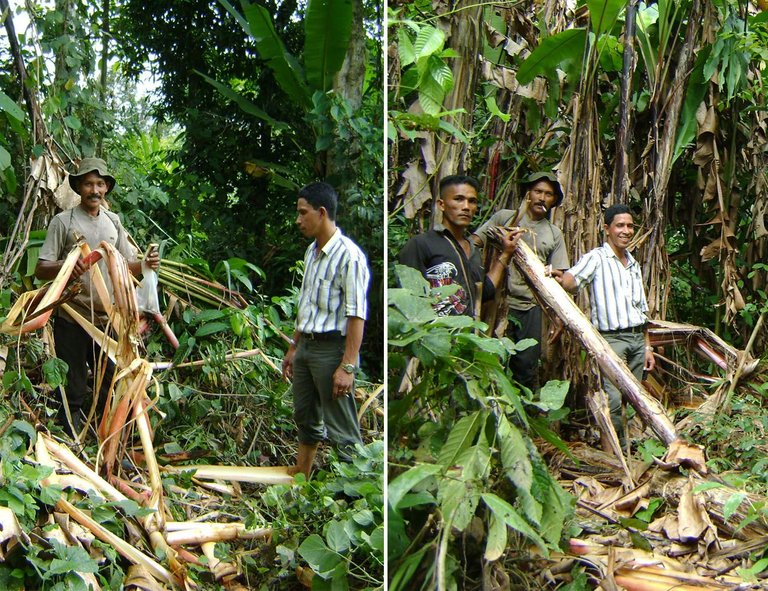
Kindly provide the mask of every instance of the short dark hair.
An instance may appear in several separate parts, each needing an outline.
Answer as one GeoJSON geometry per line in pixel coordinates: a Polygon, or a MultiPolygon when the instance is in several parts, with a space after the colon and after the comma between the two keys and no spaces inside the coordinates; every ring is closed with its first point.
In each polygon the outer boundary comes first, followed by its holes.
{"type": "Polygon", "coordinates": [[[298,191],[298,197],[304,199],[316,210],[321,207],[325,208],[331,221],[335,221],[338,202],[338,195],[334,187],[327,183],[319,181],[308,184],[298,191]]]}
{"type": "Polygon", "coordinates": [[[604,221],[605,225],[609,226],[612,222],[616,215],[624,214],[628,214],[632,215],[630,209],[627,205],[623,204],[614,204],[607,208],[604,213],[604,221]]]}
{"type": "Polygon", "coordinates": [[[440,180],[439,187],[440,196],[442,196],[443,191],[446,187],[465,184],[469,185],[474,188],[477,193],[481,189],[478,180],[473,177],[465,175],[450,175],[445,177],[440,180]]]}

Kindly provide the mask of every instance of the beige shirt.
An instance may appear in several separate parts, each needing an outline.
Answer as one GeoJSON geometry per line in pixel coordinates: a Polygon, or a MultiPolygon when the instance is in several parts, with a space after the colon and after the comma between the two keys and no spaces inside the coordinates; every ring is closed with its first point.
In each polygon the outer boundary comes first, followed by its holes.
{"type": "MultiPolygon", "coordinates": [[[[525,209],[516,226],[530,230],[522,235],[522,239],[538,256],[544,265],[551,265],[555,269],[565,270],[570,267],[569,259],[561,230],[545,218],[536,222],[529,218],[525,209]]],[[[531,291],[514,264],[510,264],[508,268],[507,291],[507,301],[509,308],[517,310],[527,310],[538,304],[531,291]]],[[[479,228],[475,232],[485,245],[488,230],[494,226],[506,226],[511,225],[517,214],[517,210],[503,209],[497,212],[479,228]]]]}
{"type": "MultiPolygon", "coordinates": [[[[63,260],[76,244],[75,232],[83,236],[91,249],[97,249],[102,240],[114,246],[129,262],[136,261],[136,251],[128,240],[128,236],[117,215],[102,208],[98,216],[91,216],[80,207],[76,206],[55,216],[49,226],[45,241],[39,253],[39,259],[49,261],[63,260]]],[[[88,320],[94,320],[96,325],[103,326],[107,320],[104,308],[91,280],[92,272],[86,272],[80,278],[83,288],[70,305],[88,320]]],[[[105,262],[101,260],[98,264],[106,283],[108,292],[112,294],[112,286],[105,262]]],[[[59,314],[67,315],[61,310],[59,314]]]]}

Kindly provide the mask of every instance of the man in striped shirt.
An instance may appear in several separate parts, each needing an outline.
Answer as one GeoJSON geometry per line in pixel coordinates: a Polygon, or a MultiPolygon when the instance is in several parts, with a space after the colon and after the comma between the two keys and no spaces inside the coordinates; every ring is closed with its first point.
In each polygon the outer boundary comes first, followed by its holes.
{"type": "MultiPolygon", "coordinates": [[[[590,289],[591,320],[618,356],[625,361],[635,377],[640,381],[644,371],[651,371],[655,366],[655,360],[647,332],[647,304],[640,266],[627,249],[634,234],[634,223],[629,207],[617,203],[606,210],[604,216],[606,241],[603,246],[586,253],[572,268],[564,272],[553,270],[552,274],[566,290],[574,292],[588,284],[590,289]]],[[[609,397],[613,425],[623,441],[623,433],[621,414],[621,393],[612,383],[605,381],[604,387],[609,397]]]]}
{"type": "Polygon", "coordinates": [[[304,275],[300,292],[293,340],[282,362],[283,377],[292,381],[294,416],[298,430],[299,447],[296,466],[289,469],[292,474],[302,472],[308,479],[319,444],[326,436],[337,449],[340,459],[351,461],[355,444],[362,443],[353,392],[354,381],[367,311],[367,292],[370,276],[366,258],[361,249],[336,226],[337,193],[328,183],[316,182],[305,186],[298,193],[296,222],[303,236],[314,239],[304,257],[304,275]]]}

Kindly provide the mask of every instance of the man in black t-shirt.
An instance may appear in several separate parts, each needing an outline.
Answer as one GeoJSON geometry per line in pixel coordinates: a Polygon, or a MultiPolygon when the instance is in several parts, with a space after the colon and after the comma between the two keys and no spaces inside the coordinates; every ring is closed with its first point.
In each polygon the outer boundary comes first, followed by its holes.
{"type": "Polygon", "coordinates": [[[452,175],[442,179],[439,186],[440,194],[437,204],[443,216],[441,225],[409,240],[398,255],[399,263],[419,270],[434,288],[457,283],[459,287],[455,293],[433,304],[438,315],[468,315],[474,317],[477,309],[477,294],[475,285],[482,282],[482,301],[492,299],[519,239],[519,232],[515,229],[504,236],[502,250],[492,263],[488,275],[482,267],[481,254],[468,237],[468,231],[478,207],[478,181],[472,177],[460,175],[452,175]]]}

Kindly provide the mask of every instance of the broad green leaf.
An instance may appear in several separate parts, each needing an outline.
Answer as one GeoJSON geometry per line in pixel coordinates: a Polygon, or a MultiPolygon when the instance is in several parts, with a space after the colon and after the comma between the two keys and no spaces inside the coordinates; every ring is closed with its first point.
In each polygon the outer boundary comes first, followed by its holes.
{"type": "Polygon", "coordinates": [[[487,539],[484,557],[486,561],[491,562],[496,560],[502,556],[507,545],[507,527],[506,523],[494,514],[491,514],[489,521],[487,539]]]}
{"type": "Polygon", "coordinates": [[[392,508],[397,509],[405,494],[412,490],[413,488],[427,478],[438,474],[442,470],[441,466],[434,464],[417,464],[388,483],[387,490],[387,499],[389,504],[392,508]]]}
{"type": "Polygon", "coordinates": [[[276,129],[289,129],[290,126],[286,123],[276,120],[249,100],[239,94],[230,87],[196,70],[193,71],[199,75],[220,92],[225,97],[236,103],[244,112],[264,121],[272,127],[276,129]]]}
{"type": "Polygon", "coordinates": [[[7,95],[4,92],[0,91],[0,109],[19,122],[23,122],[25,118],[25,113],[17,103],[16,103],[7,95]]]}
{"type": "Polygon", "coordinates": [[[507,113],[502,113],[500,109],[497,104],[495,97],[492,94],[485,97],[486,105],[492,115],[499,117],[502,121],[507,122],[510,120],[511,116],[507,113]]]}
{"type": "Polygon", "coordinates": [[[550,380],[542,387],[539,396],[539,401],[535,405],[546,411],[561,409],[569,390],[570,385],[570,381],[550,380]]]}
{"type": "Polygon", "coordinates": [[[584,49],[587,38],[586,30],[582,28],[569,29],[555,35],[545,38],[522,63],[519,68],[516,77],[518,82],[523,85],[530,83],[537,76],[545,75],[569,61],[581,63],[584,49]]]}
{"type": "Polygon", "coordinates": [[[559,483],[548,473],[546,465],[540,461],[531,461],[534,469],[534,495],[541,505],[546,507],[541,516],[541,525],[537,530],[544,539],[554,546],[558,544],[562,536],[565,520],[572,511],[574,499],[560,487],[559,483]]]}
{"type": "Polygon", "coordinates": [[[545,542],[539,535],[515,510],[509,503],[492,493],[482,493],[482,499],[495,516],[512,528],[520,533],[537,545],[545,556],[549,557],[549,552],[545,542]]]}
{"type": "Polygon", "coordinates": [[[505,473],[518,489],[530,491],[533,480],[533,472],[529,457],[527,445],[520,431],[503,415],[499,418],[497,430],[498,444],[505,473]]]}
{"type": "Polygon", "coordinates": [[[450,92],[454,83],[452,71],[441,59],[433,55],[428,57],[428,71],[433,80],[439,84],[444,93],[450,92]]]}
{"type": "Polygon", "coordinates": [[[530,461],[528,447],[520,431],[502,415],[499,420],[497,430],[498,445],[506,477],[515,485],[521,505],[526,516],[533,524],[540,525],[542,517],[542,504],[532,495],[531,490],[533,482],[533,469],[530,461]]]}
{"type": "Polygon", "coordinates": [[[274,27],[270,13],[266,8],[256,4],[251,4],[246,0],[241,0],[246,18],[249,24],[251,32],[256,43],[259,56],[265,61],[272,71],[278,84],[290,99],[307,110],[312,106],[311,95],[302,77],[300,70],[293,57],[288,52],[274,27]]]}
{"type": "Polygon", "coordinates": [[[346,552],[350,547],[350,541],[342,523],[336,520],[332,520],[328,525],[328,528],[326,534],[326,540],[328,547],[336,552],[341,553],[346,552]]]}
{"type": "Polygon", "coordinates": [[[762,558],[755,562],[752,567],[748,568],[749,569],[741,568],[737,569],[737,573],[745,580],[751,582],[757,582],[757,575],[768,568],[768,558],[762,558]]]}
{"type": "Polygon", "coordinates": [[[378,525],[374,530],[368,537],[368,542],[372,549],[378,552],[383,553],[384,549],[384,528],[382,525],[378,525]]]}
{"type": "Polygon", "coordinates": [[[433,495],[426,491],[420,491],[415,493],[406,494],[400,502],[398,506],[399,509],[404,509],[419,506],[435,504],[436,500],[433,495]]]}
{"type": "Polygon", "coordinates": [[[247,35],[252,36],[252,33],[248,22],[232,5],[228,0],[219,0],[220,4],[231,14],[240,25],[246,33],[247,35]]]}
{"type": "Polygon", "coordinates": [[[441,112],[445,96],[445,92],[440,84],[431,77],[427,77],[419,86],[419,101],[425,113],[436,116],[441,112]]]}
{"type": "Polygon", "coordinates": [[[299,553],[315,572],[323,578],[328,578],[337,565],[342,561],[342,557],[328,547],[320,536],[316,534],[310,534],[301,544],[298,549],[299,553]]]}
{"type": "Polygon", "coordinates": [[[409,290],[395,288],[388,290],[388,304],[398,309],[409,322],[416,323],[425,323],[434,319],[436,314],[432,306],[427,298],[416,296],[409,290]]]}
{"type": "Polygon", "coordinates": [[[462,418],[455,424],[439,454],[438,464],[446,468],[452,466],[460,455],[472,445],[479,430],[485,421],[485,412],[477,411],[462,418]]]}
{"type": "Polygon", "coordinates": [[[395,270],[398,281],[403,288],[417,294],[426,295],[429,293],[430,285],[419,270],[405,265],[395,264],[395,270]]]}
{"type": "Polygon", "coordinates": [[[401,27],[398,31],[398,52],[400,60],[400,65],[402,69],[416,61],[416,54],[410,36],[406,30],[401,27]]]}
{"type": "Polygon", "coordinates": [[[431,55],[442,50],[445,40],[445,34],[440,30],[430,25],[422,25],[417,35],[414,45],[414,51],[417,59],[423,57],[431,55]]]}
{"type": "Polygon", "coordinates": [[[82,128],[82,124],[79,118],[74,115],[71,115],[64,117],[64,121],[67,126],[71,129],[76,131],[82,128]]]}
{"type": "Polygon", "coordinates": [[[226,313],[220,310],[210,309],[206,309],[208,310],[203,310],[194,316],[193,323],[197,324],[207,322],[224,318],[226,315],[226,313]]]}
{"type": "Polygon", "coordinates": [[[732,495],[725,503],[723,507],[723,516],[726,521],[729,520],[736,511],[746,497],[746,493],[742,492],[739,492],[732,495]]]}
{"type": "Polygon", "coordinates": [[[307,80],[313,89],[325,92],[332,88],[334,76],[342,66],[348,48],[352,24],[352,0],[309,0],[304,20],[305,38],[303,58],[307,80]]]}
{"type": "Polygon", "coordinates": [[[710,481],[712,482],[703,482],[695,486],[692,491],[694,494],[712,489],[725,487],[725,484],[718,482],[710,481]]]}
{"type": "Polygon", "coordinates": [[[586,3],[589,9],[592,31],[598,36],[611,30],[616,22],[618,16],[627,4],[627,0],[587,0],[586,3]]]}
{"type": "Polygon", "coordinates": [[[0,171],[7,169],[11,166],[11,155],[4,147],[0,146],[0,171]]]}
{"type": "Polygon", "coordinates": [[[463,478],[463,469],[453,469],[448,472],[445,477],[439,481],[438,499],[443,517],[448,526],[463,531],[469,524],[475,514],[479,498],[479,490],[474,480],[463,478]]]}
{"type": "Polygon", "coordinates": [[[60,500],[62,492],[62,487],[57,484],[53,484],[41,487],[39,495],[38,495],[41,502],[52,507],[60,500]]]}
{"type": "Polygon", "coordinates": [[[52,388],[56,388],[61,385],[65,384],[66,380],[67,370],[68,368],[66,362],[57,358],[50,358],[43,365],[43,373],[47,384],[52,388]]]}
{"type": "Polygon", "coordinates": [[[428,544],[425,544],[404,560],[402,562],[392,577],[388,587],[388,591],[409,591],[414,588],[411,580],[427,552],[432,547],[428,544]]]}
{"type": "Polygon", "coordinates": [[[58,557],[53,559],[48,568],[48,574],[67,574],[71,572],[90,573],[98,572],[98,565],[96,561],[92,559],[86,550],[80,546],[67,546],[56,540],[50,540],[56,554],[58,557]]]}
{"type": "Polygon", "coordinates": [[[202,325],[195,333],[195,337],[198,338],[219,332],[226,331],[230,330],[230,326],[228,323],[220,322],[213,322],[202,325]]]}

